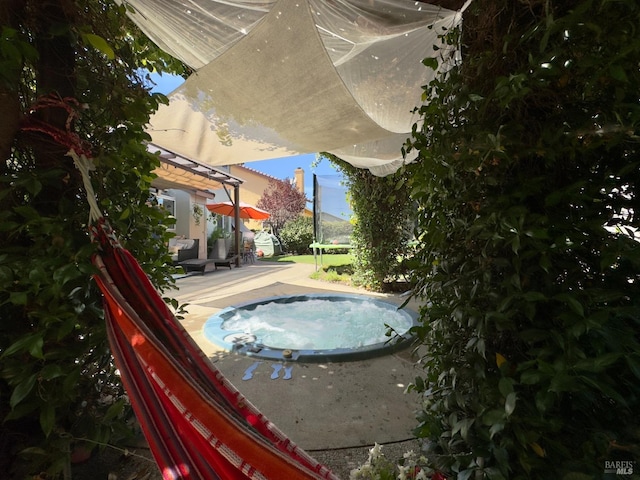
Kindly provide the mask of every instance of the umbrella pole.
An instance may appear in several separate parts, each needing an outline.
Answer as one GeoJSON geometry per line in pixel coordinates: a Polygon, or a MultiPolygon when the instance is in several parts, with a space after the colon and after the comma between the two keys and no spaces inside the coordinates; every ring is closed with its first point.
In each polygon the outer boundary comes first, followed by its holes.
{"type": "Polygon", "coordinates": [[[240,260],[241,256],[240,247],[241,237],[240,224],[240,196],[239,187],[237,184],[234,188],[234,204],[235,234],[235,239],[236,267],[240,267],[240,260]]]}

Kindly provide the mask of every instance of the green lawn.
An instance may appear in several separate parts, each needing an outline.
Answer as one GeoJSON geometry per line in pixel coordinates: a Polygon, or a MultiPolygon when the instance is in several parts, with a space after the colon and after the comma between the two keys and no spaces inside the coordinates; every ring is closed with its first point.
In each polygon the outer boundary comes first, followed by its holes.
{"type": "MultiPolygon", "coordinates": [[[[320,268],[309,277],[313,279],[335,283],[339,283],[351,285],[352,264],[353,258],[351,254],[323,254],[322,268],[320,268]]],[[[259,260],[263,262],[283,262],[296,263],[315,264],[314,255],[284,255],[282,256],[263,258],[259,260]]]]}
{"type": "MultiPolygon", "coordinates": [[[[265,257],[260,258],[259,260],[265,262],[283,262],[294,263],[315,264],[314,255],[281,255],[283,256],[265,257]]],[[[327,266],[337,266],[350,265],[353,261],[351,254],[323,254],[323,265],[326,269],[327,266]]],[[[319,261],[319,256],[317,260],[319,261]]]]}

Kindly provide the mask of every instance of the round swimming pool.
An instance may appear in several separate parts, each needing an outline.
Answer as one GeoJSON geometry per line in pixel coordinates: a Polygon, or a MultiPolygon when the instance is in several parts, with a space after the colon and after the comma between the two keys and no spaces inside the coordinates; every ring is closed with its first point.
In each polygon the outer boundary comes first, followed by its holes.
{"type": "Polygon", "coordinates": [[[415,313],[405,309],[399,309],[396,305],[361,295],[317,294],[273,297],[226,308],[207,320],[204,326],[204,335],[207,340],[226,350],[266,359],[311,362],[357,360],[390,353],[407,346],[411,338],[410,329],[417,324],[415,313]]]}

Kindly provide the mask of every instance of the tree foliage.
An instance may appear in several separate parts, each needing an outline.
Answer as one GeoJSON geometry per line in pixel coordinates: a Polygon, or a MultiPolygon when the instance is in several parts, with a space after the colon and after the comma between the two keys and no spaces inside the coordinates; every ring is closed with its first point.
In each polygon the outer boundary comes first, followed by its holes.
{"type": "MultiPolygon", "coordinates": [[[[419,293],[428,301],[421,314],[423,325],[416,331],[427,351],[422,360],[425,372],[412,387],[425,395],[418,435],[426,438],[431,460],[456,474],[458,479],[476,478],[602,478],[605,461],[636,460],[640,447],[640,297],[634,293],[640,280],[640,253],[638,211],[640,91],[640,8],[635,0],[538,1],[522,2],[475,0],[465,15],[463,61],[426,87],[420,127],[416,125],[409,148],[419,150],[420,162],[410,166],[412,195],[419,203],[418,233],[420,242],[414,266],[419,293]]],[[[446,43],[459,43],[460,31],[456,30],[441,39],[446,43]]]]}
{"type": "Polygon", "coordinates": [[[130,433],[126,422],[130,413],[107,346],[100,295],[90,279],[93,269],[90,258],[96,248],[89,239],[87,220],[89,211],[81,177],[68,153],[71,148],[94,159],[92,178],[99,205],[125,245],[139,260],[155,285],[162,290],[172,284],[165,265],[170,258],[160,253],[167,235],[161,223],[168,219],[148,202],[152,170],[159,165],[158,158],[147,153],[143,142],[150,139],[143,129],[150,115],[166,97],[149,94],[149,82],[139,69],[144,67],[182,72],[184,67],[157,50],[126,18],[125,7],[106,0],[10,0],[0,5],[0,115],[3,119],[0,134],[0,326],[0,469],[11,473],[20,454],[33,474],[47,469],[52,476],[66,469],[72,449],[81,444],[91,447],[124,438],[130,433]]]}
{"type": "Polygon", "coordinates": [[[266,223],[272,228],[274,235],[279,236],[282,228],[286,223],[298,217],[305,209],[307,200],[305,195],[298,190],[288,179],[283,180],[275,179],[271,179],[267,188],[258,202],[256,206],[269,212],[270,216],[266,223]]]}
{"type": "Polygon", "coordinates": [[[310,251],[309,245],[313,242],[313,218],[300,215],[294,219],[287,222],[280,231],[280,239],[286,252],[298,254],[308,254],[310,251]]]}
{"type": "Polygon", "coordinates": [[[403,169],[392,175],[381,177],[374,176],[368,170],[355,167],[330,154],[324,154],[345,176],[355,220],[351,239],[352,251],[354,259],[352,281],[374,291],[384,291],[390,289],[391,285],[402,272],[401,259],[407,252],[409,239],[412,233],[412,215],[414,211],[413,203],[409,196],[406,173],[403,169]]]}

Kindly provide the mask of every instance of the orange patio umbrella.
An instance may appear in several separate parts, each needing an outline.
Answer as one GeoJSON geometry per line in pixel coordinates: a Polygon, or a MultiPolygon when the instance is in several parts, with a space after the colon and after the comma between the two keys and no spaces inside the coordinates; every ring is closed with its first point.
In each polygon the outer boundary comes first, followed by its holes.
{"type": "MultiPolygon", "coordinates": [[[[247,219],[264,220],[270,217],[270,213],[249,204],[240,201],[239,206],[239,217],[243,219],[247,219]]],[[[206,208],[213,213],[233,217],[235,216],[235,204],[229,201],[210,204],[206,204],[206,208]]]]}

